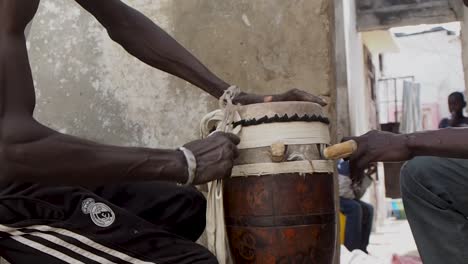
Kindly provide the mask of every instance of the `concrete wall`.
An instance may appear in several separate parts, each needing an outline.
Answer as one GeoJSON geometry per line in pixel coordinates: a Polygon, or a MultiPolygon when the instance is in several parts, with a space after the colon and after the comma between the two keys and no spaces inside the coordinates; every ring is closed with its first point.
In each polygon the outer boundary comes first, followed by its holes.
{"type": "MultiPolygon", "coordinates": [[[[198,122],[204,114],[216,107],[216,101],[196,88],[183,81],[160,72],[138,61],[109,39],[104,29],[88,14],[72,1],[43,0],[33,24],[29,40],[31,62],[38,95],[37,118],[44,123],[63,132],[111,144],[168,147],[174,147],[198,138],[198,122]]],[[[304,1],[258,0],[254,1],[166,0],[155,1],[141,0],[127,0],[130,5],[140,10],[169,32],[225,80],[238,85],[246,91],[261,93],[281,92],[294,87],[301,88],[313,93],[328,96],[332,95],[334,79],[332,35],[333,28],[331,0],[304,1]]]]}
{"type": "Polygon", "coordinates": [[[364,59],[363,42],[361,33],[357,32],[356,17],[356,6],[354,0],[343,0],[345,32],[347,60],[347,72],[349,101],[349,111],[352,135],[362,135],[370,130],[369,119],[368,102],[367,98],[371,97],[366,91],[366,88],[364,66],[364,59]]]}
{"type": "MultiPolygon", "coordinates": [[[[462,22],[461,23],[461,36],[462,52],[462,56],[463,68],[465,76],[468,76],[468,9],[465,5],[465,7],[463,7],[463,13],[464,13],[462,22]]],[[[468,93],[468,78],[465,78],[465,95],[467,95],[468,93]]]]}
{"type": "Polygon", "coordinates": [[[431,24],[451,22],[462,18],[459,11],[461,7],[461,0],[373,0],[357,0],[358,23],[358,27],[360,31],[374,30],[379,29],[387,29],[393,27],[413,25],[424,24],[431,24]]]}
{"type": "MultiPolygon", "coordinates": [[[[171,147],[182,144],[183,142],[197,138],[197,123],[203,113],[212,108],[213,101],[194,88],[185,86],[167,75],[151,68],[130,56],[119,46],[112,42],[103,28],[88,14],[72,1],[44,0],[34,21],[30,37],[30,57],[38,95],[38,104],[36,115],[39,120],[61,131],[111,144],[171,147]]],[[[171,1],[130,1],[131,5],[142,11],[162,27],[173,32],[173,19],[171,1]]]]}
{"type": "MultiPolygon", "coordinates": [[[[356,4],[356,0],[342,0],[343,4],[345,33],[346,48],[347,58],[347,74],[349,102],[350,129],[351,135],[361,135],[375,128],[376,118],[376,110],[371,97],[371,92],[366,82],[365,74],[364,53],[364,46],[363,33],[357,32],[356,4]]],[[[368,202],[374,205],[375,212],[374,217],[374,230],[382,225],[386,215],[386,209],[384,200],[385,192],[384,177],[383,173],[379,173],[379,181],[374,181],[373,185],[368,190],[363,200],[368,202]]]]}
{"type": "Polygon", "coordinates": [[[343,0],[335,0],[335,43],[336,77],[336,102],[337,124],[337,138],[340,139],[351,134],[351,129],[349,109],[348,79],[347,70],[348,70],[346,49],[347,45],[346,40],[346,32],[348,24],[345,20],[344,11],[344,5],[343,0]]]}

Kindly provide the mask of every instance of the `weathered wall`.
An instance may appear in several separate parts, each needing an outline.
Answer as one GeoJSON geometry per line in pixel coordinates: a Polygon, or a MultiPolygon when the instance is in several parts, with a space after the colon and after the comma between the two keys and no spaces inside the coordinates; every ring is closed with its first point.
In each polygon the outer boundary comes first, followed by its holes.
{"type": "Polygon", "coordinates": [[[358,26],[359,30],[363,31],[381,29],[387,29],[394,27],[423,24],[431,24],[451,22],[462,18],[459,11],[461,7],[461,0],[357,0],[358,26]]]}
{"type": "Polygon", "coordinates": [[[304,0],[292,1],[272,0],[268,1],[260,0],[254,1],[248,0],[226,1],[190,0],[181,5],[173,5],[174,33],[181,42],[192,49],[201,59],[228,81],[236,84],[246,91],[260,93],[281,92],[294,87],[304,89],[315,94],[330,96],[330,89],[333,78],[332,59],[331,54],[332,50],[330,28],[331,5],[329,0],[309,1],[304,0]]]}
{"type": "Polygon", "coordinates": [[[347,55],[346,50],[347,42],[346,33],[348,30],[348,21],[345,21],[344,8],[343,0],[335,0],[335,51],[336,73],[336,94],[337,92],[336,101],[337,125],[337,136],[338,140],[346,136],[351,136],[351,128],[349,108],[349,96],[348,92],[349,88],[348,84],[347,65],[347,55]]]}
{"type": "MultiPolygon", "coordinates": [[[[42,2],[40,9],[34,21],[30,38],[30,57],[38,93],[38,104],[36,115],[43,122],[61,131],[112,144],[172,147],[197,137],[197,122],[203,113],[208,112],[210,99],[194,88],[187,88],[176,82],[174,78],[153,69],[130,56],[119,46],[111,41],[102,27],[88,14],[71,1],[48,0],[42,2]]],[[[131,5],[140,10],[170,32],[173,26],[171,1],[130,1],[131,5]]]]}
{"type": "Polygon", "coordinates": [[[361,33],[357,32],[356,19],[356,6],[354,0],[343,0],[346,47],[347,61],[347,72],[349,101],[349,109],[351,133],[353,135],[362,135],[370,130],[369,117],[369,111],[368,101],[369,95],[366,88],[365,78],[363,41],[361,33]]]}
{"type": "MultiPolygon", "coordinates": [[[[465,6],[463,9],[463,19],[461,22],[461,35],[462,55],[462,59],[463,65],[464,75],[468,77],[468,8],[465,6]]],[[[465,78],[465,95],[468,95],[468,78],[466,77],[465,78]]]]}
{"type": "MultiPolygon", "coordinates": [[[[102,27],[88,14],[71,1],[43,0],[33,25],[30,37],[30,57],[38,95],[38,104],[36,115],[39,120],[61,131],[111,144],[173,147],[198,137],[198,122],[204,113],[215,108],[216,102],[196,88],[183,81],[160,72],[131,57],[119,46],[111,41],[102,27]]],[[[143,12],[174,36],[212,69],[227,81],[238,85],[247,91],[261,93],[280,92],[295,86],[316,94],[330,96],[334,79],[333,75],[330,21],[331,16],[329,0],[306,1],[258,0],[254,1],[168,0],[153,1],[143,0],[128,0],[129,4],[143,12]]]]}

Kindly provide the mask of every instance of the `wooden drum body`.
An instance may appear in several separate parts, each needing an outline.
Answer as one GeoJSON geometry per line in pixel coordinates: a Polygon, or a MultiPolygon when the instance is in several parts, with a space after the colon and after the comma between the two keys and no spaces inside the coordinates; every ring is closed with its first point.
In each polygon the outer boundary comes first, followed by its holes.
{"type": "Polygon", "coordinates": [[[236,162],[232,178],[224,182],[224,200],[225,220],[231,253],[235,263],[299,263],[328,264],[332,263],[335,247],[335,218],[333,176],[332,177],[333,165],[328,161],[321,160],[320,149],[329,143],[327,119],[323,117],[321,106],[311,103],[290,102],[262,104],[241,107],[239,111],[244,126],[241,131],[240,157],[236,162]],[[272,161],[272,139],[277,143],[286,145],[283,159],[276,157],[277,164],[272,161]],[[309,131],[310,122],[314,124],[308,140],[315,143],[302,144],[303,138],[294,129],[302,126],[309,131]],[[253,148],[247,145],[249,140],[256,142],[253,148]],[[313,133],[321,133],[315,141],[313,133]],[[281,123],[278,129],[276,124],[281,123]]]}

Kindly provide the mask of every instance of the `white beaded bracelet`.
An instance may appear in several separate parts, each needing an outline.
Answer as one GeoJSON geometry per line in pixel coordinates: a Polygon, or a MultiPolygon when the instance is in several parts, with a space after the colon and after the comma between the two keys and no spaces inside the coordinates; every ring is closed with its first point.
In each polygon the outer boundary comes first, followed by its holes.
{"type": "Polygon", "coordinates": [[[193,153],[188,149],[184,147],[180,147],[179,150],[182,151],[186,159],[188,167],[188,179],[184,186],[188,186],[192,184],[195,178],[197,166],[196,159],[193,153]]]}

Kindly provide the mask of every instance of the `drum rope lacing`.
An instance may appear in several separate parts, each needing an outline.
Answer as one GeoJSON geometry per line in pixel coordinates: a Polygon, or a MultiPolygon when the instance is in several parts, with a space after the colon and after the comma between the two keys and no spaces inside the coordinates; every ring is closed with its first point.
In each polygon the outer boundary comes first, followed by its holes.
{"type": "MultiPolygon", "coordinates": [[[[223,184],[222,180],[218,180],[208,183],[207,207],[206,220],[206,229],[208,248],[217,258],[220,264],[230,264],[234,263],[230,252],[224,219],[224,209],[222,188],[223,184]]],[[[239,133],[242,127],[238,125],[234,130],[232,122],[240,120],[240,116],[236,108],[232,101],[240,92],[239,88],[235,86],[230,86],[219,100],[219,109],[206,115],[201,122],[200,130],[202,138],[206,138],[211,134],[221,131],[235,134],[239,133]],[[215,131],[211,133],[212,127],[216,127],[215,131]]]]}

